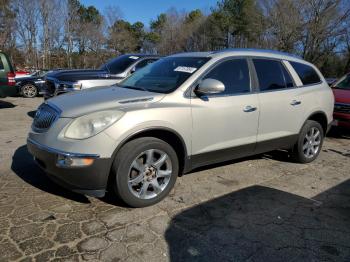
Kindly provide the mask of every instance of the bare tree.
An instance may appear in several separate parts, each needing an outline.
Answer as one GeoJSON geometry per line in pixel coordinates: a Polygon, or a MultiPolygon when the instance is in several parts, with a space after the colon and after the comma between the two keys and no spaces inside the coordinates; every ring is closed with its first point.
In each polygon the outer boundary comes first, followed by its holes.
{"type": "Polygon", "coordinates": [[[302,36],[303,22],[300,11],[302,7],[301,1],[289,0],[263,0],[260,4],[266,18],[267,24],[267,28],[265,32],[265,41],[267,42],[267,46],[269,46],[278,50],[294,53],[295,52],[298,44],[301,40],[302,36]]]}
{"type": "Polygon", "coordinates": [[[121,9],[117,6],[107,6],[104,11],[103,16],[104,16],[105,24],[107,27],[108,28],[112,27],[114,25],[116,21],[121,20],[123,17],[123,13],[121,9]]]}
{"type": "Polygon", "coordinates": [[[14,0],[13,3],[17,14],[16,21],[16,28],[19,40],[26,54],[25,56],[26,64],[32,67],[38,67],[37,39],[38,33],[38,28],[39,8],[38,1],[34,0],[14,0]]]}
{"type": "Polygon", "coordinates": [[[315,63],[319,62],[324,57],[330,54],[339,45],[342,38],[346,32],[346,26],[345,28],[344,23],[350,14],[350,7],[348,4],[346,9],[341,8],[342,0],[300,0],[302,3],[303,9],[301,10],[304,24],[303,25],[303,34],[301,43],[302,55],[307,60],[315,63]]]}
{"type": "Polygon", "coordinates": [[[0,0],[0,49],[11,49],[15,43],[13,42],[14,38],[13,37],[15,13],[13,12],[12,7],[9,0],[0,0]]]}

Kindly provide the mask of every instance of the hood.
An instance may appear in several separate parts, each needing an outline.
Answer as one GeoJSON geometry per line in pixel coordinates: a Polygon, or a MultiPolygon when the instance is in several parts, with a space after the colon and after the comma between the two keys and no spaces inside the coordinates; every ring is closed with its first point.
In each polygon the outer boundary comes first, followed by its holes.
{"type": "Polygon", "coordinates": [[[50,77],[58,79],[60,81],[64,81],[71,82],[81,80],[88,80],[93,79],[106,78],[106,75],[109,75],[109,72],[102,70],[101,70],[81,69],[83,70],[78,69],[80,70],[61,70],[57,71],[47,74],[47,77],[50,77]]]}
{"type": "Polygon", "coordinates": [[[114,87],[93,88],[75,92],[68,93],[48,100],[47,104],[52,104],[61,110],[61,117],[68,117],[72,118],[91,113],[97,111],[106,110],[114,108],[119,108],[122,110],[131,107],[145,107],[151,103],[157,102],[163,98],[165,94],[156,93],[113,86],[114,87]]]}
{"type": "Polygon", "coordinates": [[[332,88],[335,99],[335,102],[340,103],[346,103],[350,104],[350,90],[342,89],[340,89],[332,88]]]}

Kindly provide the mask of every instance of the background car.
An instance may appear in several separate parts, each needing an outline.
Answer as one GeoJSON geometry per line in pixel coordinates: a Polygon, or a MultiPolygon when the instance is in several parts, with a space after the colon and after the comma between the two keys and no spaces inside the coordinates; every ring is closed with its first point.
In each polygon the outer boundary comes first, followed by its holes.
{"type": "Polygon", "coordinates": [[[109,61],[97,70],[63,70],[48,74],[46,77],[44,98],[47,99],[54,96],[73,91],[78,91],[84,89],[95,87],[108,86],[115,84],[119,82],[136,71],[159,59],[160,56],[140,54],[125,54],[127,55],[122,55],[109,61]]]}
{"type": "Polygon", "coordinates": [[[15,78],[18,79],[25,77],[27,77],[31,75],[31,72],[29,71],[23,70],[19,70],[17,71],[16,69],[15,74],[15,78]]]}
{"type": "Polygon", "coordinates": [[[335,121],[334,121],[333,125],[338,126],[349,128],[350,128],[350,72],[338,80],[336,83],[332,85],[332,87],[335,99],[334,112],[334,117],[335,121]]]}
{"type": "Polygon", "coordinates": [[[2,98],[15,95],[17,93],[17,89],[15,86],[15,73],[13,67],[9,58],[5,53],[1,52],[0,53],[0,97],[2,98]]]}
{"type": "Polygon", "coordinates": [[[39,70],[26,77],[16,78],[16,86],[17,84],[19,94],[27,98],[33,98],[40,94],[40,95],[44,93],[44,86],[45,82],[44,77],[50,71],[46,70],[39,70]]]}

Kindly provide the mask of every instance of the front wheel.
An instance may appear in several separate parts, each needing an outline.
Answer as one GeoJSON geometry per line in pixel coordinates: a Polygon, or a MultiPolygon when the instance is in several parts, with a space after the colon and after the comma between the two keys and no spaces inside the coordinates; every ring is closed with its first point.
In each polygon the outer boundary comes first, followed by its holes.
{"type": "Polygon", "coordinates": [[[319,154],[321,150],[323,142],[324,136],[323,128],[318,122],[311,120],[307,120],[304,125],[299,134],[298,140],[292,151],[292,155],[295,160],[300,163],[309,163],[315,160],[319,154]]]}
{"type": "Polygon", "coordinates": [[[22,93],[23,97],[28,98],[33,98],[37,96],[38,92],[37,87],[32,84],[27,84],[22,87],[22,93]]]}
{"type": "Polygon", "coordinates": [[[143,137],[131,141],[124,145],[118,153],[114,162],[112,171],[114,176],[113,183],[114,190],[117,196],[128,205],[134,207],[143,207],[152,205],[160,201],[166,197],[175,184],[179,170],[179,164],[177,154],[169,144],[162,140],[150,137],[143,137]]]}

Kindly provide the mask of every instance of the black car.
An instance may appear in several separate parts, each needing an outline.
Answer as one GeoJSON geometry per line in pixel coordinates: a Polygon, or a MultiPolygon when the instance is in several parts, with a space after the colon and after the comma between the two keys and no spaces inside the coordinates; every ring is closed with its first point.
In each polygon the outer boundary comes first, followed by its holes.
{"type": "Polygon", "coordinates": [[[110,60],[105,64],[96,70],[89,69],[77,70],[62,70],[47,74],[45,78],[45,87],[44,98],[46,99],[69,92],[98,87],[109,86],[118,83],[136,71],[159,59],[160,57],[155,55],[139,54],[126,54],[110,60]]]}
{"type": "Polygon", "coordinates": [[[36,72],[29,76],[16,79],[16,85],[18,88],[18,93],[22,96],[28,98],[33,98],[40,94],[41,96],[44,92],[44,86],[45,82],[44,77],[50,71],[46,70],[41,70],[37,72],[36,72]]]}

